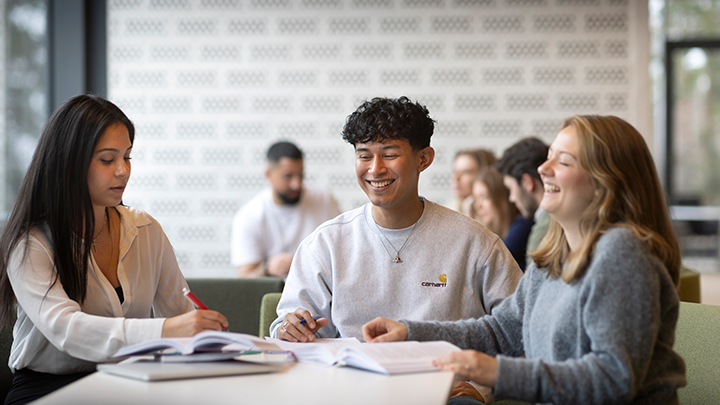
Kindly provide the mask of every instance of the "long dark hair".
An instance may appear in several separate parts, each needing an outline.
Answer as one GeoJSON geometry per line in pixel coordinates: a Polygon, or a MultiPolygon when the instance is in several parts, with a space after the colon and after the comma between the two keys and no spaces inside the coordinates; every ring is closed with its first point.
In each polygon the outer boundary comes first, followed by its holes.
{"type": "Polygon", "coordinates": [[[13,252],[20,241],[27,238],[32,229],[46,224],[49,229],[56,275],[53,284],[59,279],[68,296],[79,303],[83,302],[86,296],[87,270],[91,244],[85,242],[87,235],[92,235],[94,224],[93,208],[88,188],[87,177],[94,150],[100,138],[110,126],[119,123],[127,127],[131,144],[134,140],[134,126],[124,113],[114,104],[98,96],[92,95],[81,95],[69,99],[54,111],[44,129],[21,187],[0,242],[0,326],[9,325],[14,318],[16,299],[8,275],[8,265],[13,252]]]}

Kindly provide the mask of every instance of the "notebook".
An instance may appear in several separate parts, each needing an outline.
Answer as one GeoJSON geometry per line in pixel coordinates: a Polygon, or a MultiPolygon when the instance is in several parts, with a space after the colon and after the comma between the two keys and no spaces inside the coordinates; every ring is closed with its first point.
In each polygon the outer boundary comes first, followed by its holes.
{"type": "Polygon", "coordinates": [[[249,363],[232,360],[222,361],[182,363],[170,363],[151,360],[140,360],[132,362],[125,362],[113,364],[97,364],[97,370],[110,374],[145,381],[156,381],[205,377],[265,373],[277,372],[283,368],[283,364],[269,364],[249,363]]]}

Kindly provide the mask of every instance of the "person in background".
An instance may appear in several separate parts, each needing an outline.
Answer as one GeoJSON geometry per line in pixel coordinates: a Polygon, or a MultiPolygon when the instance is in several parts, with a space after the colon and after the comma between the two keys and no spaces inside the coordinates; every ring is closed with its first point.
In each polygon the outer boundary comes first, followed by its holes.
{"type": "Polygon", "coordinates": [[[289,142],[276,142],[267,151],[268,164],[264,175],[271,186],[245,204],[237,213],[232,221],[231,246],[231,262],[237,269],[240,277],[276,276],[283,278],[287,277],[294,253],[301,241],[319,225],[340,214],[339,207],[329,192],[318,188],[311,188],[303,185],[303,174],[304,166],[302,153],[297,146],[289,142]]]}
{"type": "Polygon", "coordinates": [[[473,183],[473,206],[481,222],[486,225],[488,229],[500,236],[518,264],[524,272],[527,241],[533,224],[533,220],[524,218],[519,212],[515,205],[509,201],[509,192],[503,183],[503,177],[495,167],[491,166],[482,170],[475,179],[473,183]]]}
{"type": "Polygon", "coordinates": [[[495,164],[496,159],[492,152],[484,149],[469,149],[459,151],[455,156],[453,163],[453,173],[451,179],[451,186],[456,199],[453,209],[481,222],[474,209],[472,193],[473,181],[480,171],[495,164]]]}
{"type": "MultiPolygon", "coordinates": [[[[499,237],[471,218],[425,199],[418,194],[419,177],[433,162],[435,153],[429,142],[435,125],[425,107],[404,97],[396,99],[375,98],[360,105],[347,119],[342,138],[354,146],[356,176],[359,184],[370,200],[368,204],[344,213],[320,226],[299,245],[277,309],[278,317],[270,326],[271,337],[296,342],[312,341],[316,338],[362,338],[361,326],[378,313],[418,320],[453,320],[476,317],[489,313],[514,291],[522,272],[499,237]]],[[[459,381],[455,395],[479,395],[475,387],[459,381]]]]}
{"type": "Polygon", "coordinates": [[[507,299],[490,315],[477,319],[449,322],[393,321],[379,317],[362,327],[365,340],[376,342],[399,340],[448,340],[466,349],[435,359],[438,368],[455,372],[461,377],[492,387],[494,396],[536,403],[573,404],[678,404],[677,388],[686,385],[684,361],[672,348],[679,311],[677,289],[682,255],[671,223],[668,206],[650,153],[641,135],[630,124],[614,116],[574,116],[565,120],[550,148],[547,160],[539,168],[545,187],[542,208],[552,217],[547,233],[513,296],[507,299]]]}
{"type": "MultiPolygon", "coordinates": [[[[496,167],[503,176],[503,181],[510,193],[509,200],[514,203],[524,218],[534,221],[528,240],[526,250],[528,254],[538,247],[547,230],[549,217],[540,205],[543,198],[544,189],[542,180],[537,169],[547,159],[548,149],[547,145],[537,138],[529,137],[520,140],[506,150],[500,160],[496,162],[496,167]]],[[[532,260],[527,254],[526,256],[526,264],[532,260]]]]}
{"type": "Polygon", "coordinates": [[[66,100],[51,116],[39,141],[0,242],[0,327],[9,326],[15,319],[11,352],[8,363],[15,376],[5,404],[17,404],[30,402],[94,371],[97,362],[106,361],[122,346],[163,337],[188,337],[204,330],[219,330],[227,325],[226,317],[214,311],[204,310],[195,311],[182,292],[187,285],[179,268],[171,245],[157,221],[145,212],[122,205],[122,196],[130,176],[130,158],[135,134],[133,124],[117,106],[97,96],[83,95],[66,100]]]}

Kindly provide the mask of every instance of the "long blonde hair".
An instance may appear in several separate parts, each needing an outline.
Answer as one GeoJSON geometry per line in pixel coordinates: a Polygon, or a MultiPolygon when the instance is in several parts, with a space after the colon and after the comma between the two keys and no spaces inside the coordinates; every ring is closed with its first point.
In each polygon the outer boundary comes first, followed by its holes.
{"type": "Polygon", "coordinates": [[[563,230],[555,220],[551,219],[547,232],[538,249],[530,254],[538,268],[547,268],[550,276],[556,278],[562,275],[562,279],[569,283],[580,278],[588,265],[599,237],[611,227],[624,227],[632,230],[636,236],[646,244],[651,252],[663,262],[676,286],[679,281],[681,258],[678,242],[672,227],[664,191],[660,183],[653,160],[643,138],[633,126],[618,117],[610,116],[584,115],[571,117],[564,120],[562,128],[573,127],[577,136],[579,148],[578,159],[581,167],[589,173],[596,190],[596,196],[583,213],[580,222],[580,231],[585,239],[579,250],[571,255],[563,230]]]}

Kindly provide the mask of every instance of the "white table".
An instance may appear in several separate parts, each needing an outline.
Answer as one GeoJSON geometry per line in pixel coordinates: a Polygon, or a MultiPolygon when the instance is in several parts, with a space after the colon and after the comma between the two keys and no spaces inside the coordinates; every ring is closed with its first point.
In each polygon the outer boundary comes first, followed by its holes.
{"type": "Polygon", "coordinates": [[[293,363],[288,365],[281,372],[266,374],[203,378],[156,382],[144,382],[97,372],[92,374],[34,402],[38,405],[59,404],[125,405],[152,404],[190,405],[211,404],[284,404],[289,405],[356,404],[360,405],[401,404],[446,404],[453,382],[454,375],[450,372],[433,372],[390,376],[344,367],[333,368],[306,364],[293,363]]]}

